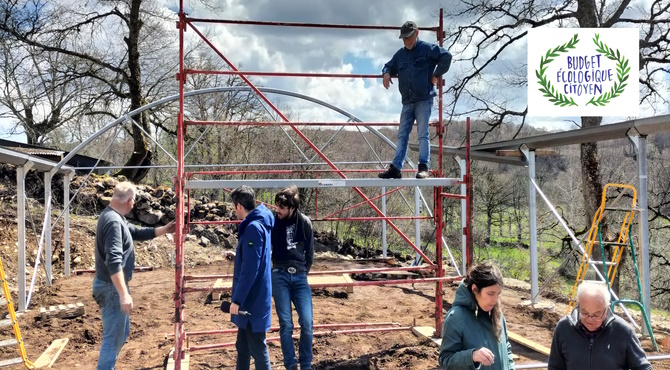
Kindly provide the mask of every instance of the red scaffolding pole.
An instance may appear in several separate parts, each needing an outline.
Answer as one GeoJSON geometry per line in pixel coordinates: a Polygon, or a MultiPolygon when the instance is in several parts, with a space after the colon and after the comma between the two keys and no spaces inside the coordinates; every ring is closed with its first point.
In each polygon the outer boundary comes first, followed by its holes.
{"type": "MultiPolygon", "coordinates": [[[[282,72],[251,72],[238,70],[192,23],[213,23],[245,25],[378,30],[398,30],[397,26],[346,25],[287,22],[272,22],[189,18],[184,12],[183,0],[179,0],[179,18],[177,25],[179,32],[179,71],[177,77],[179,85],[179,110],[177,120],[177,171],[175,179],[175,193],[178,200],[176,207],[175,256],[175,289],[174,298],[175,308],[174,319],[175,323],[174,352],[175,369],[181,369],[181,361],[185,355],[184,305],[186,292],[201,291],[199,287],[186,287],[186,281],[209,280],[217,275],[187,276],[184,270],[184,244],[190,224],[217,224],[236,223],[240,221],[190,222],[190,213],[190,191],[186,191],[186,183],[193,175],[244,175],[248,174],[269,175],[286,175],[300,173],[332,172],[346,180],[346,173],[362,173],[379,172],[379,170],[345,170],[339,168],[300,131],[299,126],[392,126],[398,123],[307,122],[303,123],[291,122],[281,112],[246,76],[349,78],[380,78],[380,75],[282,72]],[[209,171],[186,173],[184,169],[184,141],[187,125],[211,125],[230,126],[234,125],[265,126],[289,126],[331,169],[316,171],[274,170],[267,171],[209,171]],[[267,106],[281,118],[282,122],[241,122],[184,120],[184,92],[187,74],[214,74],[239,76],[267,106]],[[230,71],[216,71],[184,69],[184,35],[188,26],[228,64],[230,71]]],[[[398,235],[420,255],[429,266],[411,267],[403,270],[435,270],[436,277],[385,281],[359,282],[339,284],[320,284],[324,286],[357,286],[414,283],[435,283],[435,336],[442,335],[443,282],[456,280],[460,277],[446,278],[442,263],[443,231],[445,224],[443,214],[443,197],[462,199],[462,195],[443,193],[442,185],[434,188],[433,220],[435,224],[436,250],[434,263],[394,224],[393,220],[427,218],[422,216],[387,216],[372,202],[382,196],[370,198],[358,188],[351,188],[363,198],[362,202],[341,211],[325,216],[320,220],[383,220],[396,231],[398,235]],[[374,217],[350,217],[334,218],[333,216],[351,208],[367,204],[379,215],[374,217]]],[[[471,263],[472,244],[471,233],[472,177],[470,173],[470,122],[468,118],[466,141],[466,157],[467,165],[464,181],[466,185],[466,226],[463,231],[467,239],[467,262],[471,263]]],[[[442,105],[443,81],[438,85],[438,121],[428,125],[436,127],[438,142],[438,168],[434,174],[443,178],[443,109],[442,105]]],[[[421,30],[435,31],[438,45],[443,46],[444,37],[443,10],[439,11],[439,27],[420,27],[421,30]]],[[[384,330],[404,330],[408,328],[379,328],[369,329],[336,331],[331,333],[360,333],[384,330]]],[[[195,346],[191,350],[201,350],[220,347],[221,345],[195,346]]],[[[383,268],[357,271],[387,271],[383,268]]],[[[394,192],[397,188],[383,195],[394,192]]]]}

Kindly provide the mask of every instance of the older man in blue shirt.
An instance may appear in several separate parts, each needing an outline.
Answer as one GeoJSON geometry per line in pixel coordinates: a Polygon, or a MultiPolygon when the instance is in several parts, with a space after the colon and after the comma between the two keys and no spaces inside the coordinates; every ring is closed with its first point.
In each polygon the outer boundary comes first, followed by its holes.
{"type": "Polygon", "coordinates": [[[418,39],[419,31],[415,22],[407,21],[402,25],[399,38],[403,40],[404,47],[398,50],[389,62],[385,64],[382,71],[383,75],[383,85],[387,90],[391,83],[391,77],[397,77],[400,92],[402,99],[402,107],[396,145],[396,152],[392,163],[386,171],[379,174],[379,178],[401,178],[401,171],[407,153],[408,141],[414,121],[416,120],[419,139],[419,164],[416,178],[422,179],[429,177],[430,143],[428,125],[433,103],[433,99],[436,95],[435,85],[439,82],[442,75],[447,72],[450,66],[452,57],[448,51],[437,45],[428,43],[418,39]]]}

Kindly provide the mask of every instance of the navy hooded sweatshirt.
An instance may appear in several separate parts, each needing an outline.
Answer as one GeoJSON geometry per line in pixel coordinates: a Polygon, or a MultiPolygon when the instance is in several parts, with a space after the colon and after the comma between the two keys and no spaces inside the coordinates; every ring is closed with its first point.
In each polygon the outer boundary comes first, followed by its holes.
{"type": "Polygon", "coordinates": [[[249,312],[251,316],[231,315],[231,321],[240,328],[248,330],[247,325],[251,325],[251,331],[257,333],[266,332],[270,329],[271,321],[271,230],[274,225],[274,215],[263,205],[259,205],[247,215],[239,226],[238,233],[239,241],[237,246],[233,278],[232,295],[232,302],[238,304],[240,310],[249,312]]]}

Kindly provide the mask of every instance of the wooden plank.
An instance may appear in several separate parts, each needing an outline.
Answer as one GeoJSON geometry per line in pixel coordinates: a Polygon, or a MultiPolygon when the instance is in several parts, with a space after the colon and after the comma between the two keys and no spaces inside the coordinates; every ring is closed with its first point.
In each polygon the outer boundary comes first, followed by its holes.
{"type": "Polygon", "coordinates": [[[23,363],[23,359],[21,357],[17,357],[19,358],[8,359],[0,361],[0,367],[5,367],[17,364],[19,364],[23,363]]]}
{"type": "Polygon", "coordinates": [[[18,343],[18,342],[15,338],[12,338],[8,339],[0,340],[0,347],[4,347],[14,345],[18,343]]]}
{"type": "Polygon", "coordinates": [[[217,279],[213,286],[213,291],[224,291],[231,290],[232,288],[232,279],[227,279],[225,280],[221,279],[217,279]]]}
{"type": "Polygon", "coordinates": [[[509,331],[507,333],[508,338],[513,341],[524,346],[544,355],[549,356],[550,349],[538,343],[532,341],[519,335],[509,331]]]}
{"type": "MultiPolygon", "coordinates": [[[[174,356],[174,349],[173,347],[169,353],[168,358],[168,359],[165,370],[174,370],[175,366],[174,359],[173,354],[174,356]]],[[[181,369],[186,370],[190,369],[189,368],[190,353],[186,352],[184,357],[185,358],[181,360],[181,369]]]]}
{"type": "MultiPolygon", "coordinates": [[[[342,274],[337,275],[319,275],[307,276],[308,280],[308,284],[312,285],[317,284],[321,284],[344,283],[349,283],[353,281],[348,275],[342,274]]],[[[347,293],[353,293],[353,286],[349,286],[347,287],[343,287],[347,293]]],[[[337,286],[332,288],[338,288],[337,286]]]]}
{"type": "MultiPolygon", "coordinates": [[[[307,274],[308,284],[331,283],[349,283],[353,282],[349,275],[344,274],[336,275],[311,275],[307,274]]],[[[232,280],[229,279],[225,280],[221,279],[217,279],[212,287],[212,291],[218,292],[223,291],[228,291],[232,289],[232,280]]],[[[353,293],[355,287],[351,286],[345,287],[347,293],[353,293]]]]}
{"type": "Polygon", "coordinates": [[[70,339],[68,338],[55,339],[51,344],[45,351],[34,363],[36,368],[45,367],[51,367],[55,362],[58,357],[70,339]]]}
{"type": "Polygon", "coordinates": [[[44,307],[40,308],[40,313],[39,318],[44,320],[56,317],[61,318],[74,318],[85,314],[85,307],[83,303],[79,302],[75,304],[71,303],[66,305],[62,304],[57,306],[50,306],[48,310],[44,307]]]}
{"type": "Polygon", "coordinates": [[[412,332],[417,336],[421,338],[427,338],[431,340],[431,341],[439,346],[441,345],[442,338],[434,338],[433,336],[435,332],[435,328],[431,326],[423,326],[419,327],[412,327],[412,332]]]}
{"type": "MultiPolygon", "coordinates": [[[[342,275],[346,283],[352,283],[353,281],[350,276],[349,274],[344,274],[342,275]]],[[[346,292],[349,293],[353,293],[354,291],[354,287],[352,286],[347,286],[346,288],[346,292]]]]}

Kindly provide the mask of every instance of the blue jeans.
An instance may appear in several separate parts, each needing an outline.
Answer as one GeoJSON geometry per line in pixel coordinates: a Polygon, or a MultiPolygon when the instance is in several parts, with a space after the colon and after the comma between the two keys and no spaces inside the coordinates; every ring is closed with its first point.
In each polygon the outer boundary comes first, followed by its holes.
{"type": "Polygon", "coordinates": [[[417,124],[419,147],[419,164],[426,164],[429,168],[430,156],[430,140],[428,126],[429,121],[432,110],[433,98],[429,99],[407,104],[403,104],[400,119],[396,145],[396,152],[392,163],[395,168],[402,169],[408,149],[408,141],[415,119],[417,124]]]}
{"type": "Polygon", "coordinates": [[[121,311],[120,297],[113,283],[104,281],[94,278],[93,283],[93,297],[99,306],[102,318],[103,336],[99,356],[97,370],[113,370],[118,355],[128,336],[130,327],[129,315],[121,311]]]}
{"type": "Polygon", "coordinates": [[[304,271],[292,274],[282,269],[272,269],[272,292],[280,327],[280,337],[281,347],[284,359],[284,365],[288,369],[297,365],[293,340],[293,326],[291,302],[295,305],[300,327],[299,352],[299,361],[301,370],[311,369],[312,355],[313,325],[312,292],[307,280],[307,275],[304,271]]]}
{"type": "Polygon", "coordinates": [[[269,353],[266,343],[266,332],[258,333],[253,333],[249,323],[246,329],[238,328],[236,343],[237,355],[236,370],[246,370],[250,369],[250,359],[253,355],[256,370],[270,370],[271,368],[269,353]]]}

